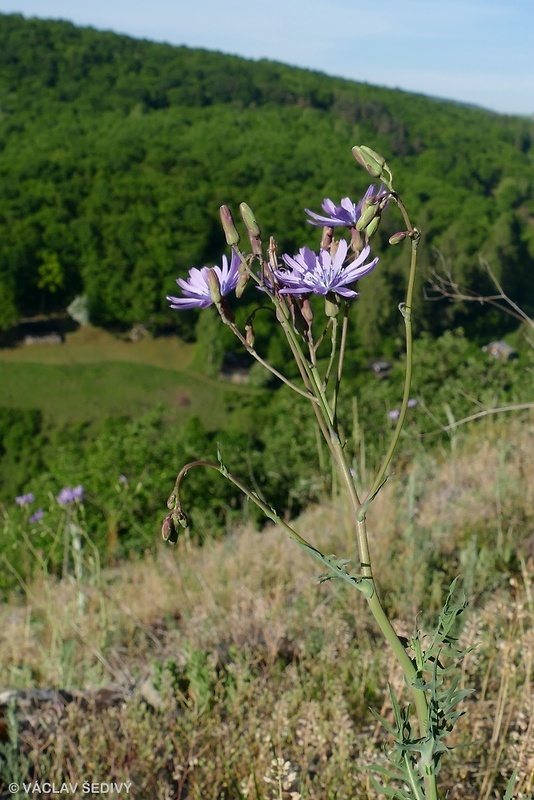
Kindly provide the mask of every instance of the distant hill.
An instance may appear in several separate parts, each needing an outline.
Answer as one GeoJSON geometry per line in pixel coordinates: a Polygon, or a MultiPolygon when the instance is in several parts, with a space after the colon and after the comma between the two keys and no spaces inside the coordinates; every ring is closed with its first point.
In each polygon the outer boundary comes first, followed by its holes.
{"type": "MultiPolygon", "coordinates": [[[[211,52],[142,41],[61,22],[26,19],[19,15],[0,15],[0,326],[6,327],[20,316],[65,308],[77,293],[89,296],[94,322],[110,326],[144,322],[155,325],[171,317],[186,335],[194,320],[191,314],[177,319],[167,311],[165,296],[190,266],[217,262],[224,247],[216,210],[223,201],[233,206],[245,199],[256,210],[265,234],[273,233],[285,249],[293,252],[304,243],[317,246],[317,234],[305,223],[303,207],[319,208],[323,197],[361,196],[368,182],[349,154],[351,145],[365,142],[387,156],[416,224],[423,230],[422,267],[433,264],[437,248],[461,280],[482,285],[478,257],[482,252],[513,297],[532,310],[534,306],[534,177],[532,120],[498,115],[481,109],[339,79],[267,61],[252,61],[211,52]]],[[[403,248],[393,248],[383,254],[381,267],[367,280],[357,312],[361,340],[371,345],[379,336],[396,336],[398,292],[406,269],[403,248]]],[[[460,323],[481,336],[495,322],[481,309],[424,303],[420,292],[418,324],[434,333],[460,323]]],[[[400,222],[390,215],[381,234],[382,246],[400,222]]]]}

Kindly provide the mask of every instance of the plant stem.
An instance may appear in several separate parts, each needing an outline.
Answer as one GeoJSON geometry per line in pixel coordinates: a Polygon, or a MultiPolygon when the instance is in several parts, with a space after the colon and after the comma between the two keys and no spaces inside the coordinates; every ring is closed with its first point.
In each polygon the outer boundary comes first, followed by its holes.
{"type": "MultiPolygon", "coordinates": [[[[415,281],[417,258],[417,249],[420,236],[417,231],[411,239],[411,256],[409,277],[405,304],[401,308],[405,324],[406,344],[406,367],[402,402],[398,419],[389,447],[374,480],[369,493],[370,499],[375,495],[384,481],[385,476],[397,445],[406,415],[412,379],[413,354],[412,307],[415,281]]],[[[407,214],[399,198],[397,202],[404,215],[407,214]]],[[[409,224],[409,220],[405,215],[405,221],[409,224]]]]}

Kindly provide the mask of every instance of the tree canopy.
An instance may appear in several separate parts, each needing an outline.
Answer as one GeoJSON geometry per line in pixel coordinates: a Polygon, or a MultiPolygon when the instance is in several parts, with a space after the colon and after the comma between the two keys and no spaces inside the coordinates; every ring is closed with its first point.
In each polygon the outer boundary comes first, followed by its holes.
{"type": "MultiPolygon", "coordinates": [[[[502,116],[481,109],[339,79],[263,60],[250,61],[217,53],[143,41],[61,23],[0,14],[0,327],[7,327],[19,317],[64,308],[79,294],[89,297],[92,321],[108,327],[143,322],[155,325],[169,317],[165,297],[191,266],[218,263],[226,247],[218,219],[218,206],[246,201],[255,209],[264,233],[275,235],[283,252],[295,252],[302,244],[318,247],[318,232],[305,223],[304,207],[318,210],[324,197],[361,196],[369,183],[350,156],[351,145],[366,143],[386,156],[417,226],[423,231],[422,265],[430,268],[439,256],[453,265],[457,278],[468,284],[483,280],[478,255],[486,256],[507,291],[528,310],[534,309],[534,199],[533,120],[502,116]]],[[[391,248],[383,257],[381,269],[367,279],[356,314],[359,337],[370,346],[384,336],[395,337],[400,321],[389,299],[406,274],[402,248],[391,248]]],[[[483,308],[423,303],[420,291],[419,326],[434,335],[458,323],[484,332],[483,308]]],[[[390,216],[379,233],[382,245],[401,222],[390,216]]],[[[174,315],[178,332],[192,328],[193,315],[174,315]]]]}

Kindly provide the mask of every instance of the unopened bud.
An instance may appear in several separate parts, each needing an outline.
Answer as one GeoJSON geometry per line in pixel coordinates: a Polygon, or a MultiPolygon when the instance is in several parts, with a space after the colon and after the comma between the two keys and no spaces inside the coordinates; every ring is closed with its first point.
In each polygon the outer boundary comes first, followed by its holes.
{"type": "Polygon", "coordinates": [[[235,294],[237,298],[241,297],[249,281],[250,277],[248,271],[243,271],[241,274],[235,289],[235,294]]]}
{"type": "Polygon", "coordinates": [[[245,338],[246,342],[249,347],[253,348],[255,340],[255,334],[252,322],[249,317],[245,325],[245,338]]]}
{"type": "Polygon", "coordinates": [[[217,305],[221,302],[221,298],[220,285],[219,280],[216,273],[211,267],[208,271],[207,279],[211,298],[212,302],[217,305]]]}
{"type": "Polygon", "coordinates": [[[180,503],[177,507],[172,514],[174,524],[177,524],[184,529],[188,528],[190,524],[189,519],[185,512],[184,512],[180,503]]]}
{"type": "Polygon", "coordinates": [[[247,230],[251,236],[257,237],[261,237],[261,230],[258,224],[253,211],[247,204],[243,202],[239,206],[241,215],[246,226],[247,230]]]}
{"type": "Polygon", "coordinates": [[[237,245],[240,240],[240,236],[236,228],[232,214],[228,206],[222,205],[220,208],[220,217],[227,244],[231,246],[237,245]]]}
{"type": "Polygon", "coordinates": [[[253,255],[261,258],[262,252],[261,231],[254,214],[250,207],[245,203],[240,203],[240,210],[242,217],[247,229],[253,255]]]}
{"type": "Polygon", "coordinates": [[[174,522],[172,513],[169,513],[163,521],[161,530],[162,538],[172,544],[176,543],[178,539],[178,531],[174,522]]]}
{"type": "Polygon", "coordinates": [[[371,222],[371,221],[375,219],[379,213],[379,207],[378,203],[374,202],[365,201],[364,206],[362,213],[357,222],[355,226],[358,231],[364,231],[371,222]]]}
{"type": "Polygon", "coordinates": [[[399,231],[392,235],[389,239],[389,244],[393,245],[397,244],[401,242],[409,235],[408,232],[404,231],[399,231]]]}
{"type": "Polygon", "coordinates": [[[360,254],[363,249],[365,242],[363,237],[361,233],[354,227],[351,232],[351,247],[356,256],[360,254]]]}
{"type": "Polygon", "coordinates": [[[313,321],[313,311],[308,297],[303,297],[301,304],[301,312],[303,317],[310,326],[313,321]]]}
{"type": "Polygon", "coordinates": [[[380,216],[375,216],[367,226],[365,230],[365,235],[366,233],[367,238],[371,238],[376,232],[379,226],[381,218],[380,216]]]}
{"type": "Polygon", "coordinates": [[[360,165],[373,177],[381,177],[386,163],[384,157],[377,153],[369,147],[363,145],[361,146],[353,146],[352,151],[353,155],[360,165]]]}
{"type": "Polygon", "coordinates": [[[327,317],[331,318],[336,317],[339,313],[339,305],[335,296],[333,292],[329,292],[326,296],[325,301],[325,313],[327,317]]]}

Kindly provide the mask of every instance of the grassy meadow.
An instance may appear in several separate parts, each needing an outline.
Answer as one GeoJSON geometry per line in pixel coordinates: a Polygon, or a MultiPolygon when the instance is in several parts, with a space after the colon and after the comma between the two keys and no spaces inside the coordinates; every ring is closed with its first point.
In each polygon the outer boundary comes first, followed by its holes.
{"type": "MultiPolygon", "coordinates": [[[[198,547],[188,538],[103,569],[96,554],[61,579],[49,573],[27,528],[28,557],[38,564],[32,580],[0,608],[1,687],[20,691],[18,715],[5,699],[0,760],[2,781],[45,780],[57,782],[91,780],[132,781],[131,797],[209,800],[364,800],[379,797],[371,784],[369,766],[384,764],[385,734],[368,709],[372,708],[391,720],[387,683],[404,697],[403,679],[375,631],[362,595],[334,582],[319,584],[317,566],[276,528],[242,525],[223,538],[198,547]],[[69,700],[52,695],[36,700],[28,690],[66,690],[69,700]]],[[[475,689],[462,705],[466,713],[454,731],[454,748],[440,775],[448,800],[488,800],[502,797],[513,769],[518,768],[514,798],[531,798],[534,790],[534,761],[531,744],[534,734],[534,595],[534,418],[530,413],[495,416],[455,429],[442,445],[418,449],[415,458],[400,462],[369,512],[373,554],[383,597],[398,632],[409,638],[416,624],[425,632],[434,624],[450,583],[459,574],[469,603],[458,632],[461,644],[472,647],[462,666],[461,686],[475,689]]],[[[31,385],[30,399],[52,417],[68,411],[79,394],[88,393],[70,413],[109,414],[121,400],[131,409],[157,399],[175,407],[181,392],[197,410],[216,420],[218,396],[226,390],[220,383],[189,373],[193,350],[179,348],[174,340],[128,344],[89,329],[68,337],[64,347],[18,349],[1,353],[3,404],[31,385]],[[94,400],[98,376],[112,385],[94,400]],[[69,368],[80,378],[69,390],[69,368]]],[[[349,511],[335,491],[307,509],[294,527],[328,552],[351,555],[349,511]]],[[[10,569],[9,554],[3,554],[2,569],[10,569]]]]}
{"type": "Polygon", "coordinates": [[[221,382],[203,374],[191,365],[196,347],[175,337],[146,338],[134,343],[98,328],[86,326],[66,335],[62,345],[20,345],[0,350],[0,407],[10,407],[39,409],[47,422],[54,424],[94,420],[98,421],[117,416],[135,417],[156,405],[163,405],[168,411],[169,418],[181,423],[194,415],[210,428],[217,428],[228,415],[224,396],[230,393],[254,394],[256,390],[221,382]]]}

